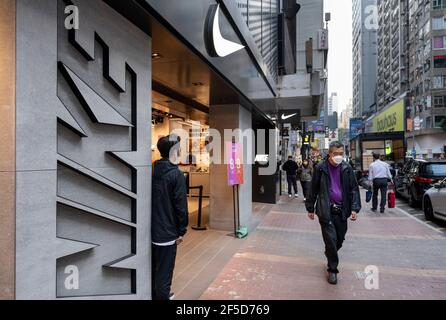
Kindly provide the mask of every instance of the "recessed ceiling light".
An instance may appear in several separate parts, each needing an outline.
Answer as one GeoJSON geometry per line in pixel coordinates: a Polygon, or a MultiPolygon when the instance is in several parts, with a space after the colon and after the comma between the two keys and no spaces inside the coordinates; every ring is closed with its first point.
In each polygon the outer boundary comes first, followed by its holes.
{"type": "Polygon", "coordinates": [[[196,82],[192,83],[194,86],[201,86],[205,85],[201,82],[196,82]]]}
{"type": "Polygon", "coordinates": [[[162,58],[162,57],[163,56],[158,53],[153,53],[152,56],[153,59],[157,59],[162,58]]]}

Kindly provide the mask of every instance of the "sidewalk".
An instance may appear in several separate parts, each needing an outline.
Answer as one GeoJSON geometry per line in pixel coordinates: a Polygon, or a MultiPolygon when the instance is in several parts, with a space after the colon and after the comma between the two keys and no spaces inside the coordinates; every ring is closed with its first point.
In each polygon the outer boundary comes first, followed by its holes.
{"type": "Polygon", "coordinates": [[[398,209],[387,209],[385,214],[378,214],[371,212],[369,204],[363,203],[363,209],[357,222],[349,222],[349,228],[344,245],[340,252],[340,270],[337,287],[326,283],[326,262],[319,222],[308,220],[302,198],[292,200],[284,196],[280,202],[271,209],[257,228],[241,246],[201,297],[201,299],[283,300],[296,299],[446,299],[446,235],[417,220],[398,209]],[[364,270],[369,264],[379,267],[379,290],[369,290],[365,289],[364,270]]]}

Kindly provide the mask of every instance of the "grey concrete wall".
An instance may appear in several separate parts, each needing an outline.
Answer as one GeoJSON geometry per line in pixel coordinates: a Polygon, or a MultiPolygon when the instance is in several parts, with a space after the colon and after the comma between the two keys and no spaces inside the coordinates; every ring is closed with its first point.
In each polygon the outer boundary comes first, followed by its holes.
{"type": "MultiPolygon", "coordinates": [[[[227,164],[212,164],[210,167],[210,227],[214,229],[233,231],[234,226],[233,191],[232,187],[228,186],[227,173],[227,164]]],[[[215,105],[210,107],[210,127],[219,131],[222,138],[222,146],[221,153],[224,157],[225,144],[224,139],[224,129],[238,129],[243,130],[252,128],[252,122],[251,113],[239,105],[215,105]]],[[[244,160],[244,184],[240,186],[240,221],[242,225],[250,223],[252,214],[252,165],[247,164],[244,160]]],[[[241,141],[241,135],[236,135],[236,141],[241,141]]],[[[244,158],[248,155],[245,147],[244,154],[244,158]]]]}
{"type": "Polygon", "coordinates": [[[324,28],[323,5],[323,0],[301,0],[297,2],[302,6],[296,18],[297,20],[297,73],[306,73],[306,41],[313,37],[313,71],[324,70],[324,52],[317,50],[317,37],[318,31],[324,28]]]}
{"type": "Polygon", "coordinates": [[[0,113],[0,184],[1,188],[0,195],[0,299],[13,299],[15,295],[14,285],[15,245],[15,0],[1,0],[0,5],[0,113]]]}
{"type": "Polygon", "coordinates": [[[151,38],[100,0],[17,0],[17,184],[16,215],[17,219],[16,286],[18,299],[82,298],[87,299],[150,299],[150,238],[151,160],[150,146],[151,78],[151,38]],[[72,4],[79,8],[80,30],[65,29],[65,7],[72,4]],[[73,286],[73,267],[78,271],[79,286],[73,286]]]}

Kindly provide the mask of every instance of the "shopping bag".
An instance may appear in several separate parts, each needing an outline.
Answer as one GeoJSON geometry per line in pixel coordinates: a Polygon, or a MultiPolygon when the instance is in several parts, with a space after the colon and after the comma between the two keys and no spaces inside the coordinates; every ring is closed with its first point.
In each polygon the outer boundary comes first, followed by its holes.
{"type": "Polygon", "coordinates": [[[371,200],[373,195],[373,192],[369,190],[366,192],[366,201],[368,204],[371,200]]]}

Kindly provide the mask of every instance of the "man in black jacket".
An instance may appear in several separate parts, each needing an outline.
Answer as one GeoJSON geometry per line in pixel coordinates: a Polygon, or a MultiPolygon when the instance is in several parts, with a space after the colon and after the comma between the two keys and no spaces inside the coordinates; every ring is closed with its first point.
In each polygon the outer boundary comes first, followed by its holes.
{"type": "Polygon", "coordinates": [[[157,147],[160,152],[162,159],[154,163],[152,182],[152,213],[151,218],[152,246],[152,298],[155,300],[170,300],[172,296],[170,292],[176,255],[177,247],[182,241],[182,237],[186,234],[188,222],[187,192],[185,178],[177,166],[169,161],[169,156],[176,150],[179,145],[179,139],[175,136],[162,137],[158,142],[157,147]]]}
{"type": "Polygon", "coordinates": [[[292,156],[289,156],[287,161],[283,164],[282,169],[286,172],[288,187],[288,192],[290,199],[292,196],[292,187],[293,187],[295,194],[296,199],[298,197],[297,182],[297,174],[298,166],[296,162],[294,161],[292,156]]]}
{"type": "Polygon", "coordinates": [[[361,203],[359,189],[354,172],[351,166],[343,160],[344,156],[344,148],[342,143],[338,142],[331,142],[329,149],[329,154],[328,158],[317,165],[314,170],[311,189],[309,196],[306,201],[306,207],[310,220],[315,220],[315,212],[318,217],[321,226],[323,238],[325,245],[325,252],[328,262],[328,282],[336,285],[337,281],[338,266],[339,262],[338,252],[342,246],[347,230],[347,221],[349,217],[353,221],[357,221],[357,215],[361,208],[361,203]]]}

